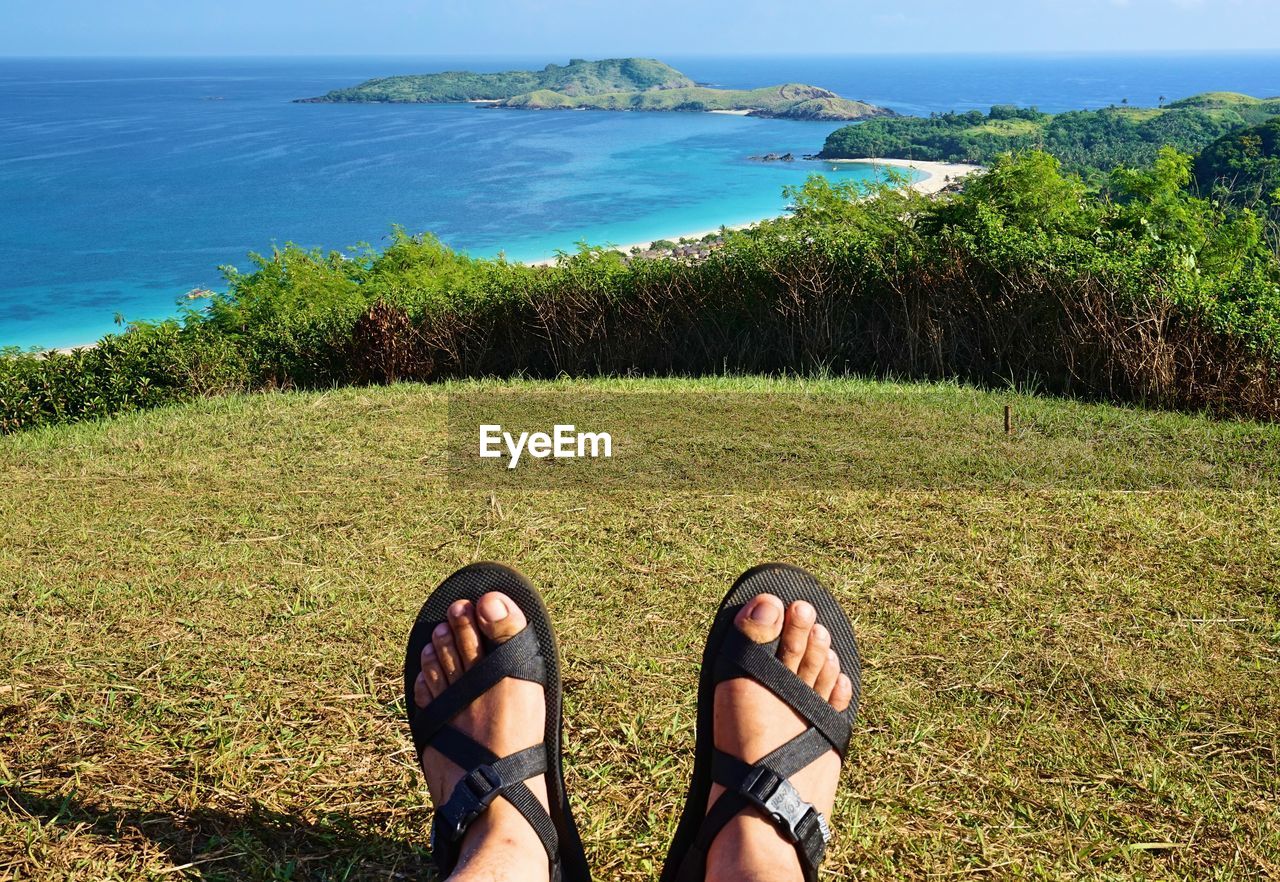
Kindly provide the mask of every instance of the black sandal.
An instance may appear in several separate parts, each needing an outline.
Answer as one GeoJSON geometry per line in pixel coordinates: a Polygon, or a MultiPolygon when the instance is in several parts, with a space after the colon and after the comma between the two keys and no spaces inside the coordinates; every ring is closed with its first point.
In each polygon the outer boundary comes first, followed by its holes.
{"type": "Polygon", "coordinates": [[[707,854],[718,833],[738,813],[755,806],[796,848],[807,882],[815,882],[831,833],[823,816],[800,796],[788,779],[833,748],[844,761],[860,696],[860,661],[852,626],[834,598],[812,575],[798,567],[770,563],[752,569],[739,578],[720,605],[705,648],[699,684],[695,762],[691,787],[661,878],[662,882],[701,882],[705,878],[707,854]],[[799,599],[811,603],[817,612],[817,618],[831,633],[831,645],[853,685],[853,698],[847,711],[837,712],[775,657],[778,643],[756,644],[734,625],[734,617],[751,598],[767,593],[779,597],[786,606],[799,599]],[[745,676],[762,684],[809,722],[811,728],[752,765],[714,748],[714,691],[719,682],[745,676]],[[713,781],[727,788],[708,811],[707,803],[713,781]]]}
{"type": "Polygon", "coordinates": [[[548,856],[551,882],[589,882],[590,876],[581,842],[565,793],[562,763],[562,690],[558,650],[548,611],[537,591],[523,576],[497,563],[479,563],[460,569],[439,586],[422,607],[408,639],[404,680],[407,714],[418,758],[429,745],[467,771],[444,803],[436,806],[431,835],[433,858],[443,878],[452,872],[459,858],[461,842],[468,828],[500,796],[516,807],[541,839],[548,856]],[[423,710],[414,702],[414,684],[421,669],[420,657],[436,626],[447,620],[447,609],[460,598],[475,601],[490,591],[503,592],[523,610],[529,625],[510,640],[496,646],[482,636],[485,656],[423,710]],[[506,676],[543,684],[546,698],[546,721],[543,743],[502,759],[449,724],[454,717],[506,676]],[[544,810],[524,781],[545,773],[551,813],[544,810]]]}

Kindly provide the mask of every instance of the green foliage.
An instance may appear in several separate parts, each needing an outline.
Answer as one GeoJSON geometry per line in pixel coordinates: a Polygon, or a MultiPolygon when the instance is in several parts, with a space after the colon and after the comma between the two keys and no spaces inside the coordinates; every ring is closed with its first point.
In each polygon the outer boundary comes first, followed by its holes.
{"type": "Polygon", "coordinates": [[[1121,166],[1139,167],[1154,162],[1161,146],[1171,146],[1183,152],[1195,153],[1219,138],[1280,112],[1280,100],[1266,101],[1222,92],[1181,101],[1160,109],[1117,107],[1049,115],[1032,108],[994,106],[990,112],[947,113],[926,118],[908,117],[875,120],[841,129],[829,135],[821,155],[825,158],[900,158],[935,161],[959,161],[989,164],[1000,154],[1039,148],[1059,158],[1068,171],[1096,179],[1121,166]]]}
{"type": "Polygon", "coordinates": [[[977,224],[979,215],[997,216],[1003,224],[1038,233],[1085,238],[1099,227],[1102,212],[1101,205],[1089,198],[1086,188],[1076,176],[1063,176],[1058,158],[1039,150],[1022,154],[1008,154],[997,159],[987,174],[974,178],[967,187],[965,197],[940,208],[931,219],[935,228],[950,227],[970,228],[977,224]]]}
{"type": "Polygon", "coordinates": [[[1200,191],[1239,205],[1256,206],[1270,213],[1273,221],[1280,222],[1280,116],[1263,124],[1225,136],[1207,147],[1195,161],[1195,177],[1200,191]]]}
{"type": "Polygon", "coordinates": [[[891,180],[866,188],[814,178],[788,192],[796,213],[726,237],[702,259],[645,259],[585,246],[546,268],[470,259],[430,238],[397,232],[386,251],[328,255],[291,246],[254,259],[252,272],[228,274],[229,291],[181,322],[134,327],[82,353],[0,357],[0,431],[118,413],[231,389],[303,387],[470,376],[842,371],[1034,384],[1053,392],[1271,418],[1280,417],[1280,262],[1265,242],[1258,216],[1192,194],[1190,157],[1167,148],[1145,169],[1118,169],[1100,194],[1041,151],[1004,155],[960,193],[929,200],[891,180]]]}
{"type": "Polygon", "coordinates": [[[759,116],[821,120],[849,120],[884,115],[888,112],[870,104],[844,99],[827,90],[801,84],[789,84],[752,90],[728,90],[696,87],[574,96],[548,90],[533,92],[501,102],[500,106],[530,109],[582,109],[628,111],[679,111],[702,112],[716,110],[748,110],[759,116]]]}
{"type": "Polygon", "coordinates": [[[907,188],[908,178],[889,167],[882,178],[874,181],[845,181],[834,184],[824,176],[810,176],[802,186],[786,188],[784,194],[793,206],[794,222],[784,221],[777,225],[781,230],[793,223],[808,229],[830,227],[853,229],[885,239],[894,237],[901,230],[903,216],[916,216],[927,206],[924,197],[915,190],[907,188]]]}
{"type": "Polygon", "coordinates": [[[1209,92],[1176,101],[1166,106],[1173,108],[1217,108],[1228,107],[1237,109],[1248,108],[1255,109],[1268,115],[1280,114],[1280,97],[1261,99],[1240,93],[1218,91],[1220,92],[1209,92]]]}
{"type": "Polygon", "coordinates": [[[233,342],[198,323],[185,329],[172,321],[156,325],[131,327],[125,334],[107,336],[92,348],[63,352],[0,355],[0,434],[42,425],[55,425],[157,407],[205,395],[217,394],[250,388],[242,356],[233,342]]]}

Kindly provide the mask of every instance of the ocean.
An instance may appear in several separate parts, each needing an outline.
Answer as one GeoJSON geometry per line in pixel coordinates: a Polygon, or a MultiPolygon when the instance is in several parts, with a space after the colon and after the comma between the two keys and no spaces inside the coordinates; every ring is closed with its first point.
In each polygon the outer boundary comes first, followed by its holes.
{"type": "MultiPolygon", "coordinates": [[[[625,244],[756,220],[785,210],[784,188],[816,172],[842,179],[872,176],[872,169],[807,162],[759,164],[749,157],[769,152],[815,153],[837,124],[754,119],[724,115],[501,111],[462,106],[324,105],[291,103],[375,76],[453,69],[496,70],[542,66],[553,58],[384,58],[276,59],[0,59],[0,346],[60,347],[87,343],[125,321],[171,316],[181,295],[195,287],[221,288],[220,266],[248,266],[247,255],[291,242],[329,250],[383,244],[394,225],[434,235],[468,253],[531,260],[574,248],[576,243],[625,244]]],[[[981,108],[997,103],[1033,104],[1049,112],[1119,103],[1145,105],[1211,90],[1280,95],[1280,54],[1188,56],[888,56],[781,58],[663,58],[699,81],[734,88],[803,81],[912,114],[981,108]]]]}

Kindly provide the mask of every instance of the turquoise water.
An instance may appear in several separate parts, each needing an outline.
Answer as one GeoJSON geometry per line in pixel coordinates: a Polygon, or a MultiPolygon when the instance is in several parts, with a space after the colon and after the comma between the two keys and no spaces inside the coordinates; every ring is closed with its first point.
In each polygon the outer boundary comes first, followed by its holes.
{"type": "MultiPolygon", "coordinates": [[[[482,256],[500,252],[520,261],[544,257],[579,242],[626,244],[755,220],[784,210],[783,189],[816,172],[847,179],[874,175],[871,169],[806,162],[761,164],[747,157],[768,152],[814,153],[835,125],[700,114],[538,113],[451,106],[302,105],[290,101],[378,75],[456,67],[496,69],[546,63],[546,59],[62,60],[1,60],[0,67],[0,346],[65,346],[88,342],[114,327],[113,318],[152,319],[174,314],[176,300],[192,287],[219,287],[221,264],[246,265],[245,255],[291,241],[324,249],[383,244],[393,224],[433,233],[452,246],[482,256]]],[[[1126,97],[1136,104],[1211,89],[1280,94],[1280,61],[1274,56],[1209,56],[1189,59],[1011,58],[669,59],[699,80],[735,88],[803,80],[912,113],[1013,101],[1055,110],[1104,104],[1126,97]]]]}

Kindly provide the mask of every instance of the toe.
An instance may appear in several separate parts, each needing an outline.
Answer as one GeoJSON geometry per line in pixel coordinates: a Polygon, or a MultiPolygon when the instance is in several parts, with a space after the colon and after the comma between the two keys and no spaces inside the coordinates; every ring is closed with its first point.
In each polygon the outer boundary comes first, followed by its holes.
{"type": "Polygon", "coordinates": [[[808,642],[798,667],[797,674],[804,683],[811,687],[815,686],[818,676],[825,666],[831,642],[829,631],[820,623],[814,625],[810,632],[808,642]]]}
{"type": "Polygon", "coordinates": [[[799,665],[808,645],[810,633],[816,620],[816,612],[811,604],[804,601],[795,601],[786,611],[778,655],[779,659],[792,671],[798,671],[799,665]]]}
{"type": "Polygon", "coordinates": [[[451,684],[457,680],[464,671],[455,645],[452,631],[448,624],[442,622],[433,630],[432,641],[438,661],[448,683],[451,684]]]}
{"type": "Polygon", "coordinates": [[[480,634],[476,620],[474,606],[469,600],[460,600],[452,605],[448,611],[449,623],[453,633],[454,644],[463,668],[468,670],[480,659],[482,652],[480,634]]]}
{"type": "Polygon", "coordinates": [[[830,701],[840,675],[840,666],[839,657],[833,649],[827,649],[826,660],[813,685],[814,690],[823,700],[830,701]]]}
{"type": "Polygon", "coordinates": [[[421,675],[432,698],[438,697],[447,685],[447,681],[439,663],[434,644],[428,643],[423,649],[421,655],[421,675]]]}
{"type": "Polygon", "coordinates": [[[842,712],[848,708],[852,699],[853,690],[851,680],[847,675],[840,674],[831,696],[830,703],[835,710],[842,712]]]}
{"type": "Polygon", "coordinates": [[[757,644],[766,644],[778,639],[784,616],[784,609],[782,601],[773,595],[763,594],[757,596],[744,605],[735,617],[735,626],[757,644]]]}
{"type": "Polygon", "coordinates": [[[476,606],[477,618],[481,632],[496,643],[501,643],[517,634],[526,627],[527,621],[523,612],[516,603],[504,594],[497,592],[491,592],[481,597],[476,606]]]}

